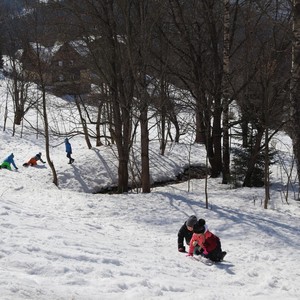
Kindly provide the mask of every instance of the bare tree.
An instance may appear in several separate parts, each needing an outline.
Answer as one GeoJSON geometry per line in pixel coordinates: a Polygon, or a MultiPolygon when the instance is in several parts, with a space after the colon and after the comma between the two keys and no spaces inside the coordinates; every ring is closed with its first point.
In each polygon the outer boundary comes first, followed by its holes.
{"type": "Polygon", "coordinates": [[[32,88],[33,84],[29,81],[30,79],[24,69],[22,65],[16,56],[16,55],[12,54],[6,62],[10,65],[10,69],[9,74],[10,79],[7,87],[13,102],[14,111],[13,134],[15,133],[16,125],[20,125],[27,112],[31,109],[35,107],[37,99],[34,99],[30,93],[30,89],[32,88]]]}
{"type": "MultiPolygon", "coordinates": [[[[47,161],[50,168],[52,172],[52,179],[53,183],[57,186],[59,185],[57,173],[53,162],[51,158],[50,151],[50,133],[48,117],[48,110],[47,106],[49,103],[47,100],[47,88],[46,90],[47,84],[46,77],[47,71],[47,64],[45,64],[44,50],[40,43],[38,43],[38,35],[34,37],[36,41],[34,45],[36,57],[35,64],[36,62],[36,71],[39,91],[41,92],[41,99],[42,105],[41,116],[43,120],[46,155],[47,161]]],[[[44,23],[43,22],[43,15],[37,15],[37,11],[35,9],[28,19],[29,24],[28,25],[32,28],[39,29],[43,28],[44,23]]]]}
{"type": "Polygon", "coordinates": [[[222,170],[222,152],[221,143],[222,135],[221,122],[222,108],[221,97],[222,71],[221,54],[220,49],[222,24],[220,16],[222,5],[218,2],[205,0],[196,2],[172,0],[169,0],[170,8],[170,13],[176,31],[173,36],[166,31],[166,34],[174,55],[176,67],[172,71],[173,76],[177,76],[182,86],[189,91],[195,99],[195,103],[194,107],[196,116],[196,122],[197,128],[196,141],[205,143],[211,168],[211,176],[215,177],[219,176],[222,170]]]}
{"type": "Polygon", "coordinates": [[[12,3],[11,5],[12,11],[8,11],[3,7],[2,7],[4,15],[2,17],[1,27],[3,44],[1,42],[1,47],[8,57],[5,63],[8,68],[5,70],[10,79],[7,87],[13,103],[14,113],[13,134],[15,134],[16,125],[20,125],[26,113],[35,105],[35,101],[31,96],[29,92],[32,83],[30,83],[30,78],[25,71],[20,59],[21,55],[19,50],[28,44],[29,38],[28,32],[24,31],[19,13],[12,3]]]}
{"type": "Polygon", "coordinates": [[[149,107],[152,102],[154,91],[150,89],[150,85],[153,85],[156,81],[150,75],[153,71],[152,54],[154,35],[157,31],[157,23],[160,18],[160,10],[161,6],[151,0],[143,0],[132,4],[132,8],[127,10],[131,14],[127,16],[126,36],[128,41],[127,46],[130,59],[130,66],[134,75],[136,84],[135,92],[137,99],[137,106],[139,110],[139,114],[138,118],[140,122],[141,134],[141,180],[142,190],[145,194],[150,192],[150,180],[149,157],[149,138],[148,121],[149,107]],[[154,14],[154,9],[156,10],[154,14]]]}

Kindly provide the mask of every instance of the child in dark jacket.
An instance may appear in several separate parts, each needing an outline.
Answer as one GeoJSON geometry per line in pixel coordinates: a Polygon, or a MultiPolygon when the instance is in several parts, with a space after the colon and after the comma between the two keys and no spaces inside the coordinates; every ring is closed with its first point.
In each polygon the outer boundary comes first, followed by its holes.
{"type": "Polygon", "coordinates": [[[203,226],[196,224],[194,227],[193,231],[194,231],[192,238],[190,242],[190,246],[188,256],[192,256],[198,252],[199,253],[203,256],[213,261],[217,262],[222,261],[227,252],[223,251],[222,251],[220,239],[215,235],[203,226]]]}
{"type": "Polygon", "coordinates": [[[40,161],[45,164],[45,160],[44,162],[41,157],[42,155],[40,151],[38,154],[37,154],[33,157],[26,163],[25,163],[22,165],[26,167],[29,166],[35,166],[37,165],[37,161],[40,161]]]}
{"type": "Polygon", "coordinates": [[[178,251],[181,252],[185,252],[184,239],[187,245],[190,245],[190,241],[193,235],[193,228],[195,224],[205,224],[205,220],[201,219],[200,218],[198,222],[197,219],[197,217],[195,215],[191,215],[181,227],[178,232],[178,251]]]}

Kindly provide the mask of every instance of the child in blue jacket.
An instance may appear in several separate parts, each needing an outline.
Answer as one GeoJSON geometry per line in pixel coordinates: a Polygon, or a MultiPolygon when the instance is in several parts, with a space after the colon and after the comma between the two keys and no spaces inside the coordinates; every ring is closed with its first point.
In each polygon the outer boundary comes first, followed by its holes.
{"type": "Polygon", "coordinates": [[[74,160],[71,156],[72,152],[72,148],[70,143],[67,137],[65,140],[65,146],[67,155],[66,155],[69,159],[69,164],[71,164],[75,161],[74,160]]]}
{"type": "Polygon", "coordinates": [[[14,155],[12,152],[3,162],[0,166],[0,168],[2,168],[6,169],[11,170],[11,163],[13,166],[16,170],[18,169],[14,161],[14,155]]]}

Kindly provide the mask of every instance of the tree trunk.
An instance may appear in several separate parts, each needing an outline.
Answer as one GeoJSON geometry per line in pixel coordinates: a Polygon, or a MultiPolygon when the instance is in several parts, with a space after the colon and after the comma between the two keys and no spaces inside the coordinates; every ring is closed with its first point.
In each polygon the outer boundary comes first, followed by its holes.
{"type": "Polygon", "coordinates": [[[121,109],[119,103],[122,103],[123,101],[119,101],[118,97],[114,96],[113,104],[114,124],[115,124],[113,132],[114,132],[114,138],[117,146],[119,163],[118,168],[118,193],[123,193],[128,192],[128,166],[129,160],[130,142],[129,144],[130,138],[130,131],[131,125],[130,127],[131,118],[129,117],[127,111],[127,117],[126,114],[125,109],[121,109]]]}
{"type": "MultiPolygon", "coordinates": [[[[248,141],[249,127],[248,129],[249,123],[244,119],[243,119],[241,124],[242,136],[242,146],[243,148],[247,148],[248,146],[248,141]]],[[[244,115],[241,117],[244,118],[244,115]]]]}
{"type": "Polygon", "coordinates": [[[149,157],[149,141],[148,134],[149,136],[148,127],[148,118],[147,114],[148,110],[148,106],[146,105],[142,108],[141,113],[140,119],[141,127],[141,152],[142,174],[141,178],[142,184],[142,192],[145,193],[150,193],[150,178],[149,157]]]}
{"type": "Polygon", "coordinates": [[[229,77],[229,50],[230,52],[229,46],[230,14],[229,16],[230,0],[224,0],[224,34],[223,57],[223,75],[222,79],[223,109],[223,120],[222,118],[223,126],[223,165],[222,172],[223,178],[222,183],[227,184],[230,179],[230,155],[229,132],[229,85],[228,81],[229,77]]]}
{"type": "Polygon", "coordinates": [[[161,127],[160,125],[161,130],[160,143],[160,153],[163,157],[164,156],[166,147],[166,135],[167,137],[166,130],[166,116],[165,109],[163,106],[162,108],[160,120],[161,127]]]}
{"type": "Polygon", "coordinates": [[[214,178],[219,177],[222,170],[222,151],[221,140],[222,130],[220,125],[221,123],[221,116],[222,112],[220,100],[218,96],[215,99],[215,110],[213,116],[214,116],[213,120],[212,135],[212,145],[213,150],[209,156],[209,160],[211,165],[211,177],[214,178]]]}
{"type": "Polygon", "coordinates": [[[293,33],[294,35],[292,47],[292,67],[291,71],[292,75],[291,84],[290,91],[291,89],[291,116],[292,124],[291,129],[293,144],[293,149],[295,157],[297,162],[297,166],[298,182],[300,181],[300,0],[293,0],[293,33]]]}
{"type": "Polygon", "coordinates": [[[166,142],[166,109],[166,101],[165,84],[164,78],[161,78],[160,87],[160,104],[161,102],[160,111],[160,125],[161,123],[160,130],[161,128],[160,137],[160,154],[163,155],[165,154],[166,142]]]}
{"type": "Polygon", "coordinates": [[[101,102],[98,107],[97,119],[96,126],[96,144],[97,148],[98,146],[102,146],[101,137],[100,127],[102,112],[103,103],[101,102]]]}
{"type": "MultiPolygon", "coordinates": [[[[175,128],[175,136],[174,141],[175,143],[179,143],[180,133],[180,129],[178,121],[176,115],[174,115],[171,119],[171,121],[175,128]]],[[[168,130],[170,133],[170,127],[172,127],[168,125],[168,130]]]]}
{"type": "Polygon", "coordinates": [[[83,118],[82,111],[80,105],[80,103],[78,97],[80,97],[81,96],[74,95],[76,106],[79,113],[80,118],[83,130],[86,143],[87,143],[88,149],[91,149],[92,147],[89,137],[88,133],[88,129],[87,124],[85,118],[83,118]]]}
{"type": "Polygon", "coordinates": [[[48,164],[52,172],[53,179],[53,183],[57,186],[58,186],[58,179],[54,164],[53,163],[50,156],[50,149],[49,134],[48,119],[46,103],[46,94],[44,86],[42,89],[43,113],[44,125],[45,139],[46,156],[48,164]]]}
{"type": "Polygon", "coordinates": [[[122,157],[119,157],[118,174],[118,193],[124,193],[128,192],[128,160],[125,156],[124,160],[122,157]]]}
{"type": "Polygon", "coordinates": [[[265,193],[264,208],[267,209],[270,198],[270,193],[269,174],[269,133],[268,126],[265,131],[265,162],[264,179],[265,193]]]}
{"type": "Polygon", "coordinates": [[[200,98],[196,99],[196,106],[195,110],[196,118],[196,128],[195,139],[195,143],[204,144],[206,143],[205,132],[204,128],[203,113],[203,107],[202,103],[204,102],[204,97],[198,96],[202,98],[200,98]]]}

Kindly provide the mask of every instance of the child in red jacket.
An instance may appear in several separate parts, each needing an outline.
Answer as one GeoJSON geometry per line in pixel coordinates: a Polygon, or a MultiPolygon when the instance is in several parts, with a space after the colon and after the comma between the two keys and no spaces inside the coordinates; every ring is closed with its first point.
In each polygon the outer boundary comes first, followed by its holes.
{"type": "Polygon", "coordinates": [[[208,258],[213,261],[217,262],[222,261],[227,252],[221,250],[221,243],[219,238],[208,230],[206,228],[203,224],[203,226],[196,224],[193,229],[193,235],[191,241],[190,240],[189,256],[193,256],[195,254],[200,254],[205,257],[208,258]]]}

